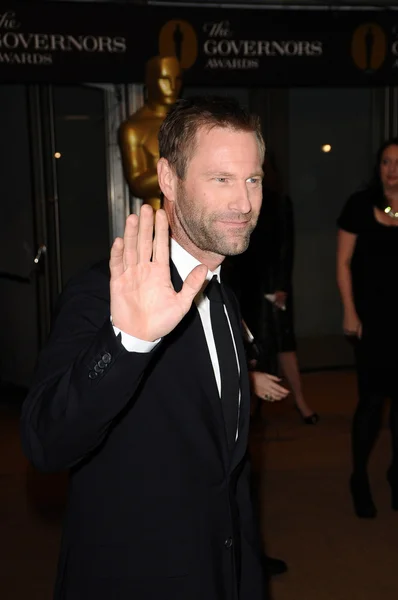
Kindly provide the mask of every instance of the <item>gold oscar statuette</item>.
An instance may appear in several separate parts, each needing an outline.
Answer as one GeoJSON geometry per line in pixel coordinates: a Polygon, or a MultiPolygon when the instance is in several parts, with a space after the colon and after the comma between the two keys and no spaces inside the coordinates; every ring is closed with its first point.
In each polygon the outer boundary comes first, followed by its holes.
{"type": "Polygon", "coordinates": [[[143,106],[125,120],[121,125],[119,131],[119,143],[122,157],[124,173],[132,195],[151,205],[155,211],[160,207],[160,191],[158,183],[156,166],[159,158],[158,139],[158,131],[170,107],[177,100],[181,87],[181,69],[179,61],[175,56],[165,57],[156,56],[147,61],[145,82],[146,90],[146,100],[143,106]]]}

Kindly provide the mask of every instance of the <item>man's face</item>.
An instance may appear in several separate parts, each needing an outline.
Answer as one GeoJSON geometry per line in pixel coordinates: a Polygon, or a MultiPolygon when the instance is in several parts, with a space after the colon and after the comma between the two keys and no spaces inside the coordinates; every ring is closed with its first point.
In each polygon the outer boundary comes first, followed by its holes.
{"type": "Polygon", "coordinates": [[[175,204],[175,215],[178,226],[182,228],[192,243],[202,251],[215,253],[221,256],[230,256],[242,253],[248,246],[251,234],[257,222],[262,200],[262,158],[254,132],[237,131],[229,128],[214,127],[210,129],[202,127],[197,133],[195,150],[188,163],[184,181],[179,180],[175,204]]]}

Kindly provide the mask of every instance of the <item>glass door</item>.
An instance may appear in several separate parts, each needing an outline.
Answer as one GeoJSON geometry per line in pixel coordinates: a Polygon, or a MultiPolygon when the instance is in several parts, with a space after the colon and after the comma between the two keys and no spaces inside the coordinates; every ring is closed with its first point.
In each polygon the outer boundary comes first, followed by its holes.
{"type": "Polygon", "coordinates": [[[57,203],[59,262],[59,277],[61,288],[76,273],[101,259],[108,259],[111,242],[109,220],[106,133],[105,104],[104,92],[100,87],[83,86],[51,86],[49,98],[49,117],[50,125],[49,132],[51,147],[48,158],[52,164],[54,197],[57,203]]]}
{"type": "Polygon", "coordinates": [[[0,319],[0,395],[7,386],[22,388],[28,385],[34,366],[39,345],[40,335],[38,323],[38,290],[37,269],[44,253],[43,248],[39,255],[39,247],[44,242],[36,222],[33,182],[32,153],[30,142],[30,121],[28,95],[26,85],[0,85],[0,126],[2,134],[0,165],[2,188],[0,203],[1,210],[0,229],[0,296],[1,300],[0,319]]]}
{"type": "Polygon", "coordinates": [[[2,184],[0,231],[1,246],[0,261],[0,383],[3,387],[16,386],[24,388],[29,386],[39,350],[47,335],[55,302],[65,283],[74,275],[91,264],[102,259],[108,259],[111,240],[109,221],[105,93],[103,89],[92,86],[48,86],[0,85],[0,115],[2,138],[0,167],[2,184]]]}
{"type": "Polygon", "coordinates": [[[269,152],[275,164],[285,192],[291,197],[294,206],[295,228],[294,296],[295,304],[295,322],[300,364],[303,369],[334,368],[353,364],[352,350],[342,336],[342,310],[335,277],[336,220],[343,205],[349,195],[361,188],[371,177],[375,153],[380,143],[389,134],[386,125],[389,90],[364,88],[292,88],[288,89],[252,91],[253,104],[263,117],[264,131],[269,152]]]}

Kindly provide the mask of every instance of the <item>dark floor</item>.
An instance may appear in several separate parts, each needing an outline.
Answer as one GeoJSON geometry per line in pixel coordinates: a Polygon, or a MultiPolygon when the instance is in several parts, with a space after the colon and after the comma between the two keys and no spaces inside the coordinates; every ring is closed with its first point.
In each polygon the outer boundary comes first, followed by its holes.
{"type": "MultiPolygon", "coordinates": [[[[315,426],[307,426],[301,423],[290,402],[263,405],[261,420],[254,424],[251,443],[255,469],[261,485],[262,527],[270,554],[284,558],[289,563],[289,572],[272,581],[273,600],[395,600],[398,596],[398,513],[391,512],[385,474],[389,452],[388,430],[384,426],[372,461],[371,474],[375,498],[379,511],[377,519],[369,522],[360,521],[353,515],[347,488],[349,472],[349,423],[355,400],[355,386],[353,373],[336,372],[308,374],[303,377],[307,400],[321,415],[321,422],[315,426]]],[[[0,398],[0,475],[2,483],[0,497],[0,600],[50,600],[56,564],[66,480],[64,476],[41,475],[28,465],[21,451],[18,434],[19,394],[14,394],[14,403],[10,408],[11,389],[0,398]]]]}

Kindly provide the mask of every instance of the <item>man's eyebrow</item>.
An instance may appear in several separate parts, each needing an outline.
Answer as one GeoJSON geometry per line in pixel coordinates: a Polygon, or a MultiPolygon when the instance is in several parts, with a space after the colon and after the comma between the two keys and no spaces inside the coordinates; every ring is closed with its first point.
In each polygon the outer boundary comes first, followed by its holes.
{"type": "Polygon", "coordinates": [[[226,171],[210,170],[204,173],[204,174],[208,176],[213,176],[230,177],[234,177],[236,176],[231,173],[226,171]]]}
{"type": "MultiPolygon", "coordinates": [[[[203,174],[206,176],[214,176],[225,177],[236,178],[236,175],[230,172],[224,171],[217,171],[209,170],[211,171],[207,171],[203,174]]],[[[247,178],[255,177],[259,177],[263,178],[264,176],[264,172],[261,168],[261,170],[249,174],[247,178]]]]}

